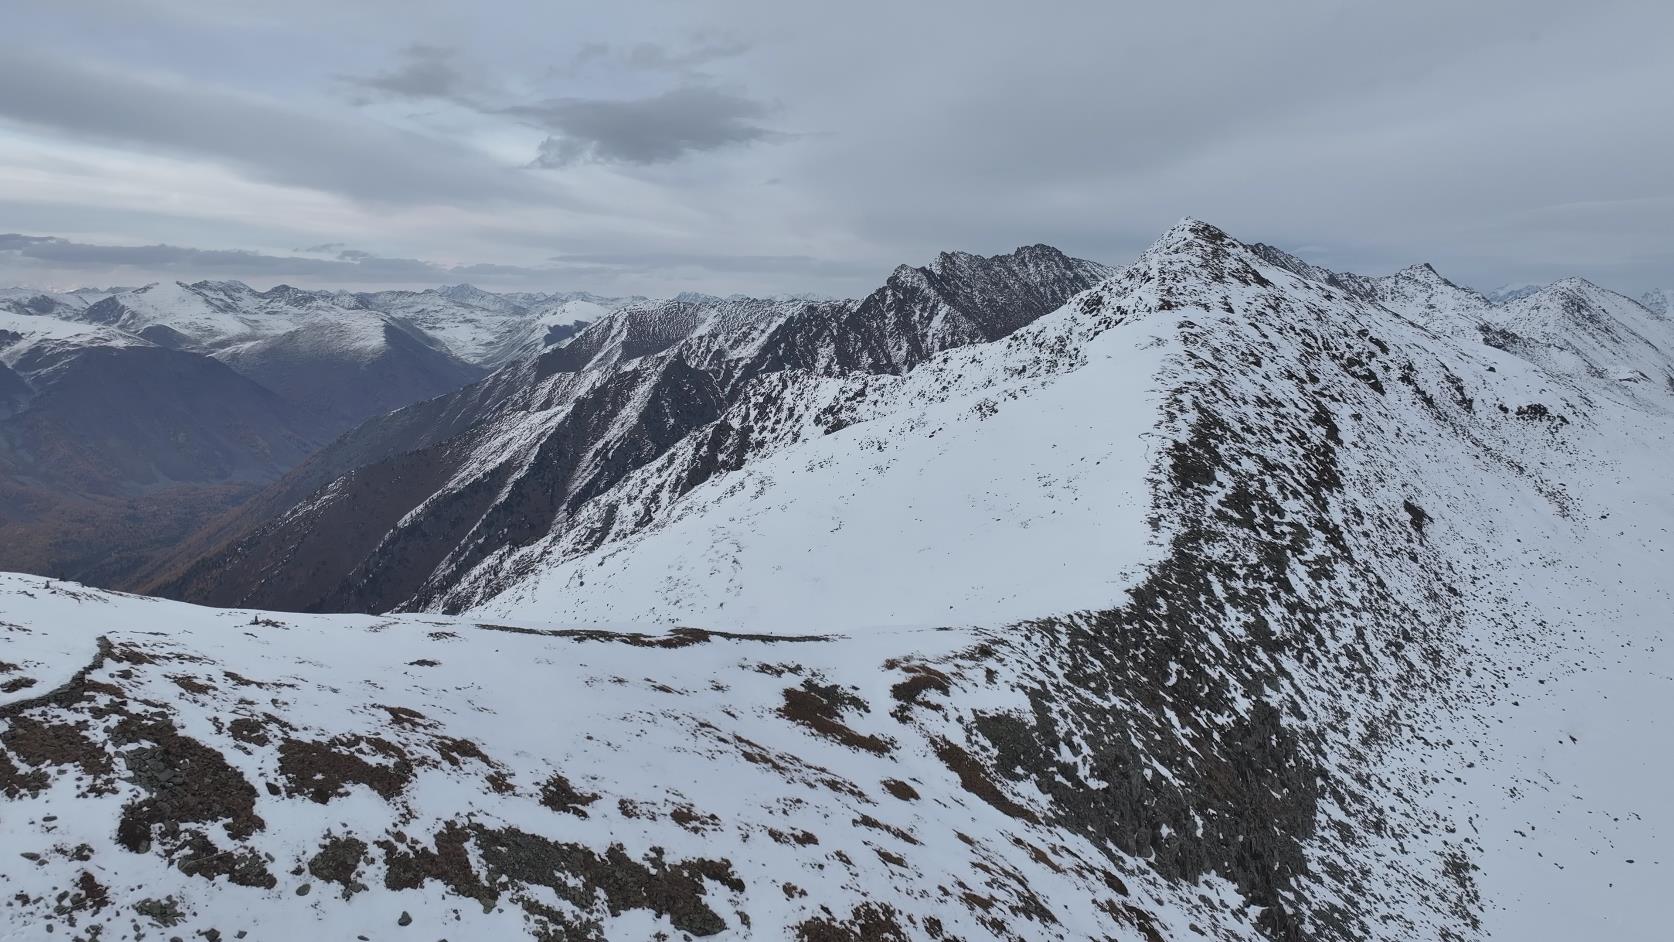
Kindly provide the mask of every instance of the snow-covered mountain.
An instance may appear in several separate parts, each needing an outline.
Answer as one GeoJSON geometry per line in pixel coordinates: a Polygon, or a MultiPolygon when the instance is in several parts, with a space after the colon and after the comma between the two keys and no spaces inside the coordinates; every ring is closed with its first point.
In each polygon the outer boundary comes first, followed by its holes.
{"type": "Polygon", "coordinates": [[[530,356],[573,333],[612,302],[589,296],[495,295],[462,285],[437,292],[392,292],[369,296],[281,287],[259,292],[239,282],[203,282],[52,293],[19,288],[0,292],[0,566],[121,585],[213,518],[299,463],[308,454],[367,418],[459,389],[502,358],[530,356]]]}
{"type": "Polygon", "coordinates": [[[623,304],[644,299],[604,297],[585,292],[553,293],[493,293],[464,284],[420,291],[389,291],[357,294],[350,297],[369,308],[389,316],[431,338],[452,355],[477,367],[493,368],[525,356],[578,331],[582,325],[623,304]]]}
{"type": "Polygon", "coordinates": [[[44,291],[34,288],[14,286],[9,288],[0,288],[0,311],[52,315],[79,311],[109,296],[131,290],[127,288],[80,288],[69,291],[44,291]]]}
{"type": "Polygon", "coordinates": [[[1485,299],[1494,304],[1502,304],[1522,298],[1540,291],[1545,285],[1534,283],[1507,283],[1493,289],[1482,292],[1485,299]]]}
{"type": "Polygon", "coordinates": [[[162,553],[213,515],[295,465],[330,437],[308,411],[211,357],[159,346],[126,331],[43,315],[0,312],[0,563],[10,568],[60,574],[111,585],[131,576],[146,555],[162,553]]]}
{"type": "MultiPolygon", "coordinates": [[[[352,432],[361,461],[220,562],[219,578],[307,586],[310,570],[357,568],[343,590],[468,614],[296,615],[207,609],[19,577],[0,577],[0,872],[13,896],[1,917],[22,937],[289,937],[921,939],[1324,940],[1663,938],[1673,819],[1667,801],[1674,505],[1666,474],[1674,407],[1537,352],[1544,302],[1488,332],[1434,329],[1491,315],[1431,306],[1448,288],[1412,269],[1375,290],[1186,220],[1134,262],[1032,316],[1050,294],[1013,254],[976,264],[995,336],[937,346],[888,326],[950,324],[958,292],[898,271],[863,343],[780,342],[787,325],[831,339],[867,303],[673,302],[617,312],[531,363],[352,432]],[[378,536],[337,556],[281,535],[309,516],[341,545],[365,522],[378,536]],[[373,508],[376,496],[427,493],[408,507],[373,508]]],[[[1598,325],[1574,346],[1642,349],[1640,315],[1577,288],[1598,325]]]]}
{"type": "Polygon", "coordinates": [[[1538,362],[1556,372],[1608,380],[1637,395],[1664,402],[1674,401],[1674,317],[1653,311],[1638,302],[1579,278],[1566,278],[1535,293],[1490,310],[1489,321],[1514,335],[1509,341],[1520,355],[1538,362]]]}
{"type": "Polygon", "coordinates": [[[4,301],[17,314],[37,314],[119,330],[159,345],[213,356],[285,396],[305,403],[341,431],[370,416],[456,389],[504,362],[531,355],[575,332],[585,323],[628,301],[584,294],[491,293],[466,284],[422,291],[349,292],[304,290],[283,284],[263,292],[237,281],[161,282],[129,290],[48,295],[14,288],[4,301]]]}
{"type": "MultiPolygon", "coordinates": [[[[371,308],[354,296],[335,292],[311,292],[282,285],[261,293],[239,282],[158,283],[103,299],[75,316],[79,320],[111,326],[163,346],[210,355],[269,388],[312,409],[335,434],[365,419],[422,399],[444,394],[481,376],[481,370],[437,338],[388,313],[371,308]]],[[[466,321],[477,308],[460,303],[452,306],[466,321]]]]}
{"type": "MultiPolygon", "coordinates": [[[[627,476],[677,448],[685,461],[671,490],[686,490],[772,446],[781,429],[755,424],[752,410],[773,410],[772,423],[802,424],[822,406],[786,385],[804,377],[901,374],[944,349],[1001,338],[1106,277],[1110,270],[1040,245],[992,258],[948,254],[922,270],[904,266],[861,302],[714,298],[633,303],[602,318],[571,339],[453,395],[392,414],[345,437],[253,502],[241,525],[218,533],[220,547],[163,578],[162,591],[196,600],[280,608],[383,611],[401,604],[463,606],[462,584],[497,566],[501,558],[559,533],[578,538],[581,515],[605,494],[621,494],[627,476]]],[[[608,531],[588,523],[586,530],[602,540],[608,531]]]]}

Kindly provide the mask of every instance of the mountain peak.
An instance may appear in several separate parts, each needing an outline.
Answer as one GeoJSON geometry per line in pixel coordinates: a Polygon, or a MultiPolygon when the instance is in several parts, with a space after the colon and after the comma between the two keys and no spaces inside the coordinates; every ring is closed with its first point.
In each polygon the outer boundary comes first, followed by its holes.
{"type": "Polygon", "coordinates": [[[1151,246],[1151,250],[1171,248],[1191,243],[1219,243],[1231,241],[1227,233],[1215,226],[1193,217],[1188,216],[1182,218],[1162,233],[1151,246]]]}

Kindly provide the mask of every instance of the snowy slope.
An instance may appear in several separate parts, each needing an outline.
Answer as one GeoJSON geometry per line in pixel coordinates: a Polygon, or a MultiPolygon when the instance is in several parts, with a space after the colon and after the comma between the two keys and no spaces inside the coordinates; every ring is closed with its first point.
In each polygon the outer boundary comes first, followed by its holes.
{"type": "Polygon", "coordinates": [[[1490,310],[1489,321],[1522,339],[1517,352],[1557,372],[1609,380],[1632,395],[1664,403],[1674,400],[1674,317],[1656,312],[1633,300],[1579,278],[1565,279],[1527,296],[1490,310]]]}
{"type": "Polygon", "coordinates": [[[435,340],[440,347],[465,362],[484,367],[497,367],[522,356],[540,352],[551,327],[595,320],[610,310],[638,298],[606,298],[582,292],[552,294],[487,292],[467,284],[420,291],[388,291],[353,295],[356,300],[435,340]]]}
{"type": "Polygon", "coordinates": [[[1204,224],[1185,221],[1118,275],[998,341],[938,351],[904,374],[762,373],[714,420],[594,497],[596,546],[522,546],[499,564],[522,579],[470,617],[287,615],[205,609],[11,577],[0,580],[0,872],[18,895],[1,916],[19,933],[234,937],[643,938],[1270,940],[1664,938],[1673,817],[1667,803],[1672,591],[1665,577],[1674,518],[1666,471],[1674,414],[1659,401],[1604,394],[1614,382],[1445,335],[1339,285],[1302,274],[1204,224]],[[687,488],[690,460],[746,416],[759,444],[687,488]],[[575,630],[584,620],[647,623],[644,635],[575,630]],[[667,629],[671,621],[759,634],[667,629]]]}
{"type": "Polygon", "coordinates": [[[136,336],[117,330],[44,315],[20,314],[0,309],[0,361],[11,367],[33,359],[39,359],[53,351],[89,347],[151,346],[148,342],[136,336]]]}
{"type": "Polygon", "coordinates": [[[1005,342],[960,348],[901,377],[830,378],[802,375],[760,397],[797,406],[782,424],[750,413],[750,404],[722,416],[720,423],[772,427],[776,436],[805,446],[775,451],[682,497],[669,491],[702,447],[701,436],[618,485],[621,502],[602,497],[574,527],[510,556],[490,556],[457,595],[468,599],[478,583],[498,584],[507,570],[531,574],[478,611],[483,618],[530,612],[577,623],[715,623],[759,631],[792,624],[810,630],[889,624],[933,624],[955,612],[985,611],[992,620],[1018,618],[1106,605],[1148,553],[1142,539],[1147,450],[1135,447],[1157,420],[1153,376],[1167,338],[1092,340],[1073,358],[1054,359],[1048,351],[1075,347],[1085,327],[1073,306],[1023,329],[1005,342]],[[675,504],[667,521],[623,546],[576,553],[614,523],[650,517],[661,500],[675,504]],[[1087,409],[1090,402],[1112,403],[1110,409],[1087,409]]]}
{"type": "Polygon", "coordinates": [[[463,285],[430,290],[359,293],[308,290],[282,285],[262,292],[236,281],[165,282],[115,293],[66,316],[112,326],[174,346],[215,354],[301,331],[312,345],[337,347],[343,354],[371,357],[384,348],[385,327],[394,326],[459,361],[479,367],[495,367],[518,355],[540,350],[529,337],[540,326],[540,339],[553,326],[592,319],[625,301],[584,294],[498,294],[463,285]]]}

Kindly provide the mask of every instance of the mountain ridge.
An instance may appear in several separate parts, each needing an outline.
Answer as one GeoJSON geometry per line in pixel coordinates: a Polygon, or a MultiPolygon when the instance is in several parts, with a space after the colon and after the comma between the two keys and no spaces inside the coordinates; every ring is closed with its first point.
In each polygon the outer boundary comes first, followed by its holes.
{"type": "MultiPolygon", "coordinates": [[[[1127,267],[997,340],[942,349],[905,372],[770,371],[683,438],[588,502],[608,531],[549,595],[461,581],[462,594],[506,601],[468,614],[297,615],[209,609],[0,576],[0,603],[26,685],[0,697],[0,793],[19,807],[18,855],[0,856],[0,872],[21,894],[3,918],[25,929],[73,916],[80,926],[227,934],[251,927],[339,936],[453,922],[470,937],[909,939],[1473,940],[1579,934],[1656,938],[1671,816],[1662,795],[1670,691],[1667,456],[1674,409],[1589,372],[1558,369],[1480,335],[1448,335],[1331,282],[1297,272],[1210,225],[1187,219],[1127,267]]],[[[668,352],[624,358],[618,341],[585,347],[614,370],[591,380],[569,359],[533,388],[513,369],[471,388],[473,402],[547,403],[559,386],[610,402],[629,423],[678,418],[643,402],[658,391],[721,407],[715,374],[668,352]]],[[[581,435],[574,450],[547,435],[524,442],[553,461],[479,466],[472,482],[549,467],[645,440],[581,435]]],[[[529,543],[470,571],[555,573],[564,560],[529,543]]],[[[387,466],[390,487],[421,471],[451,481],[470,460],[387,466]]],[[[746,352],[760,332],[723,331],[746,352]]]]}
{"type": "MultiPolygon", "coordinates": [[[[679,403],[738,399],[754,378],[793,369],[896,372],[920,361],[926,349],[1000,335],[1007,323],[980,323],[959,311],[970,300],[936,283],[932,272],[904,289],[900,273],[862,302],[767,301],[752,299],[675,300],[629,304],[530,361],[510,366],[450,400],[467,406],[455,415],[473,414],[449,445],[428,445],[422,453],[391,443],[375,460],[385,464],[412,450],[416,467],[435,460],[454,466],[458,483],[419,506],[389,506],[383,534],[372,532],[396,559],[402,543],[494,546],[538,538],[526,523],[490,523],[488,502],[504,488],[526,488],[540,527],[552,527],[587,499],[715,417],[715,405],[687,413],[679,403]],[[598,425],[598,416],[613,416],[630,404],[640,423],[598,425]],[[450,532],[465,528],[451,539],[437,540],[433,528],[443,519],[450,532]],[[672,357],[686,369],[667,369],[672,357]],[[556,487],[560,502],[545,496],[556,487]]],[[[222,550],[221,561],[187,562],[181,573],[149,587],[190,597],[245,598],[223,568],[243,560],[289,558],[301,542],[318,542],[340,529],[318,519],[335,504],[347,505],[385,471],[375,473],[356,489],[350,460],[334,464],[349,476],[324,500],[299,499],[297,514],[282,511],[265,524],[269,540],[294,543],[285,550],[233,544],[222,550]]],[[[982,266],[950,256],[947,264],[968,265],[985,290],[1016,296],[1023,319],[1047,312],[1025,276],[1050,279],[1059,301],[1090,283],[1103,267],[1028,250],[982,266]]],[[[399,603],[373,575],[373,569],[338,575],[340,600],[263,598],[284,608],[339,604],[360,607],[399,603]]],[[[749,446],[736,438],[730,445],[718,439],[707,468],[730,466],[729,452],[749,446]]],[[[693,486],[714,470],[693,469],[693,486]]],[[[449,404],[424,408],[448,412],[449,404]]],[[[252,575],[254,585],[272,582],[252,575]]]]}

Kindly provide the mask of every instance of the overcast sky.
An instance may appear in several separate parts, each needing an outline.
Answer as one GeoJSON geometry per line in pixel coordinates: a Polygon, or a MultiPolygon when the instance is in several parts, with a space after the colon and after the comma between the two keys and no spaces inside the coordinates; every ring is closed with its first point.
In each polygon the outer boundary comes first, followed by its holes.
{"type": "Polygon", "coordinates": [[[877,285],[897,263],[922,263],[947,248],[992,253],[1040,241],[1110,264],[1125,263],[1178,217],[1199,216],[1246,240],[1273,242],[1325,266],[1380,274],[1419,260],[1478,288],[1579,274],[1630,293],[1674,283],[1674,4],[1664,0],[1376,0],[1074,0],[846,0],[836,3],[735,0],[587,3],[546,0],[74,0],[6,0],[0,32],[0,282],[57,286],[234,277],[265,285],[419,286],[467,280],[482,286],[657,294],[680,290],[857,294],[877,285]]]}

